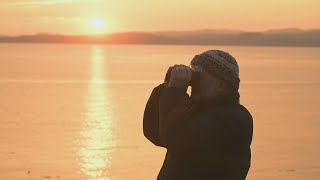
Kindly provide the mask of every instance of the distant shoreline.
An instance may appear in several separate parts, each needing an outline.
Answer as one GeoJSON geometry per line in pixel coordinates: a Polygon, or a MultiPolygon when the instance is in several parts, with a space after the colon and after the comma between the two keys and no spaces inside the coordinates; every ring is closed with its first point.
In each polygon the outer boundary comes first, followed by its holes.
{"type": "Polygon", "coordinates": [[[128,45],[133,44],[142,45],[205,45],[234,46],[264,46],[287,47],[320,47],[320,30],[282,29],[284,30],[272,30],[261,32],[230,31],[208,30],[180,31],[169,31],[147,32],[140,32],[136,31],[130,32],[115,33],[103,35],[71,35],[49,34],[22,35],[18,36],[0,36],[0,43],[43,43],[66,44],[93,44],[128,45]]]}
{"type": "Polygon", "coordinates": [[[309,46],[303,45],[243,45],[223,44],[171,44],[166,44],[148,43],[150,44],[142,43],[82,43],[62,42],[4,42],[0,41],[0,44],[51,44],[70,45],[119,45],[117,46],[126,45],[141,45],[152,46],[156,45],[163,46],[226,46],[245,47],[282,47],[301,48],[319,48],[320,46],[320,45],[307,45],[309,46]]]}

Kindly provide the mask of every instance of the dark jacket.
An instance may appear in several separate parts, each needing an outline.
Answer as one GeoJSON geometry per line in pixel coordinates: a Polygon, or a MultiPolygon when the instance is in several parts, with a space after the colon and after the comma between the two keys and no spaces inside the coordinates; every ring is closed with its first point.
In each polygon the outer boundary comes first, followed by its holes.
{"type": "Polygon", "coordinates": [[[163,83],[160,85],[154,88],[149,98],[144,112],[143,123],[143,128],[144,136],[155,145],[166,148],[167,151],[164,162],[157,178],[159,180],[244,180],[250,167],[251,155],[250,145],[251,145],[253,130],[253,120],[251,115],[246,108],[239,103],[240,96],[238,92],[221,96],[195,104],[183,89],[174,87],[165,88],[163,83]]]}

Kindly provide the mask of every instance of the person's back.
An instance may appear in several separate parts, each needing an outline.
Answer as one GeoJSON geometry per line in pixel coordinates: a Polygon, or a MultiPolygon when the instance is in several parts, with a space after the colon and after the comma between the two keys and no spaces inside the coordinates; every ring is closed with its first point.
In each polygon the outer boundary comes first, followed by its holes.
{"type": "Polygon", "coordinates": [[[251,153],[250,148],[252,133],[252,118],[249,112],[240,104],[233,102],[225,102],[225,104],[212,104],[198,112],[192,118],[194,128],[198,128],[197,131],[212,140],[210,144],[200,143],[198,145],[196,154],[189,154],[193,157],[190,157],[186,160],[180,159],[168,150],[162,167],[158,179],[240,179],[245,179],[246,176],[250,167],[251,153]]]}
{"type": "Polygon", "coordinates": [[[237,91],[221,94],[211,98],[207,98],[196,101],[187,95],[184,88],[176,87],[169,87],[161,84],[154,89],[147,103],[144,115],[144,135],[154,144],[158,146],[165,147],[167,151],[165,159],[157,178],[159,180],[217,179],[222,180],[244,180],[250,168],[251,154],[250,145],[251,145],[253,129],[253,120],[251,115],[247,109],[239,103],[239,99],[240,95],[237,91]]]}

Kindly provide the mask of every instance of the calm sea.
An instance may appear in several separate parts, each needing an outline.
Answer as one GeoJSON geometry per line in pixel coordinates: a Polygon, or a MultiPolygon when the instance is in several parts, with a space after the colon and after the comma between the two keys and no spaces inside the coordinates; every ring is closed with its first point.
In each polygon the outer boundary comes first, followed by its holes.
{"type": "Polygon", "coordinates": [[[143,136],[142,121],[145,104],[153,88],[162,82],[168,66],[176,64],[189,64],[194,55],[210,49],[219,49],[227,51],[237,58],[240,69],[240,102],[248,108],[254,118],[254,136],[252,144],[252,165],[247,180],[299,180],[303,179],[318,180],[320,176],[320,110],[320,48],[253,47],[213,46],[169,46],[147,45],[108,45],[104,46],[92,45],[32,44],[0,44],[0,179],[20,180],[31,179],[43,179],[142,180],[156,179],[164,158],[166,149],[154,146],[143,136]]]}

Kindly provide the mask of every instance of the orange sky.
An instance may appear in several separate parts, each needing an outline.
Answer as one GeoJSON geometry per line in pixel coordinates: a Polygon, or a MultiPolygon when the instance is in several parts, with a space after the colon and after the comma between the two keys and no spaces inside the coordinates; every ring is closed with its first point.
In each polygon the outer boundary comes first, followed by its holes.
{"type": "Polygon", "coordinates": [[[290,27],[306,29],[315,28],[320,28],[320,0],[268,0],[264,1],[252,0],[196,0],[192,1],[184,0],[79,0],[1,0],[0,5],[0,34],[10,35],[25,34],[32,34],[40,32],[44,32],[66,34],[88,34],[138,30],[140,31],[175,30],[212,29],[229,29],[254,30],[263,30],[275,28],[286,28],[290,27]],[[105,23],[104,29],[99,32],[92,29],[92,19],[103,19],[105,23]]]}

